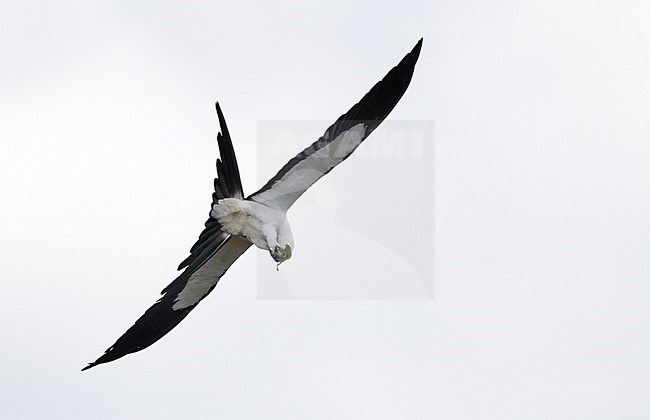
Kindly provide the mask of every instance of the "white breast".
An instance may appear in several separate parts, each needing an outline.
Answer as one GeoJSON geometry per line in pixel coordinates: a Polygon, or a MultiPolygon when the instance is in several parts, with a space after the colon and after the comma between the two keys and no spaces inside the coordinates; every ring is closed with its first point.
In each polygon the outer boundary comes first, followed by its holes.
{"type": "Polygon", "coordinates": [[[218,220],[224,232],[232,235],[243,236],[260,248],[266,250],[272,250],[278,245],[290,245],[293,249],[293,238],[285,212],[267,206],[256,202],[229,198],[220,200],[214,206],[210,215],[218,220]]]}

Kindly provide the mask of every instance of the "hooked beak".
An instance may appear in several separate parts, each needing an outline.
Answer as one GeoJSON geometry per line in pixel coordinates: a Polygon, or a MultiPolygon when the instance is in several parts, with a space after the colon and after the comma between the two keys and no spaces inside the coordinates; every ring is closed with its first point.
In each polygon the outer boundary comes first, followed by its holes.
{"type": "Polygon", "coordinates": [[[283,249],[276,245],[275,249],[271,253],[272,258],[277,262],[276,270],[279,270],[279,265],[283,262],[291,258],[292,254],[292,250],[290,246],[286,245],[283,249]]]}

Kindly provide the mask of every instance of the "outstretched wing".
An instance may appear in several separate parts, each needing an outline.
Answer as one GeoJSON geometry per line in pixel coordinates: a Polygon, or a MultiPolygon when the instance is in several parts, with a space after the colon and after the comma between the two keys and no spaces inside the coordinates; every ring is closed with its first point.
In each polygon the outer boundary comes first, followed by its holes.
{"type": "MultiPolygon", "coordinates": [[[[118,359],[128,354],[142,350],[154,343],[178,325],[197,304],[214,288],[221,277],[226,271],[252,244],[243,237],[232,237],[224,232],[216,219],[210,217],[205,224],[205,228],[190,251],[190,256],[180,264],[179,269],[186,268],[178,277],[161,292],[163,296],[152,306],[100,357],[81,370],[118,359]]],[[[242,199],[243,193],[236,159],[230,136],[218,102],[216,106],[221,129],[217,137],[221,157],[217,161],[217,177],[214,182],[215,190],[212,199],[214,205],[219,199],[231,197],[242,199]]]]}
{"type": "Polygon", "coordinates": [[[274,208],[286,211],[308,188],[351,154],[388,115],[404,94],[411,80],[422,45],[421,38],[413,49],[379,82],[356,104],[325,131],[323,136],[292,159],[258,191],[247,198],[274,208]]]}

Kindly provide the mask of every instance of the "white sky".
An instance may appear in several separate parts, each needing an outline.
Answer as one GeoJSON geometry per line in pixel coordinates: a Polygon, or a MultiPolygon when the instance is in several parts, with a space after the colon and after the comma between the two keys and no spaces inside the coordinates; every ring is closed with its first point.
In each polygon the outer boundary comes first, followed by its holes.
{"type": "MultiPolygon", "coordinates": [[[[0,199],[3,303],[0,307],[0,418],[266,418],[647,418],[650,414],[649,385],[650,255],[650,81],[650,5],[644,2],[490,1],[277,3],[97,2],[4,2],[0,4],[0,199]],[[433,155],[428,152],[392,173],[385,156],[376,159],[370,148],[342,164],[297,203],[292,224],[297,250],[277,274],[269,257],[253,249],[235,264],[214,292],[178,328],[149,349],[83,373],[78,370],[101,354],[157,297],[196,238],[208,213],[216,153],[215,99],[221,102],[235,143],[246,193],[258,188],[267,166],[258,162],[258,121],[331,121],[347,110],[422,37],[426,39],[411,87],[389,119],[435,121],[435,173],[422,171],[433,155]],[[387,257],[409,261],[403,272],[435,274],[435,296],[359,296],[358,291],[402,281],[387,257]],[[404,201],[410,224],[381,219],[404,201]],[[320,240],[327,251],[328,265],[313,270],[320,240]],[[340,244],[356,242],[356,252],[340,252],[340,244]],[[364,286],[342,291],[346,278],[364,286]]],[[[391,140],[381,127],[367,142],[391,140]]]]}

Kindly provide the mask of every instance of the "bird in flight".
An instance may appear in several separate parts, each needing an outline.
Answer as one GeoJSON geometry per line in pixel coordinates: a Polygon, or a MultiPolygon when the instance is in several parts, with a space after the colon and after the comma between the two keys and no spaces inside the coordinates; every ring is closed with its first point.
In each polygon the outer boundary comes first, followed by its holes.
{"type": "Polygon", "coordinates": [[[294,157],[259,190],[248,197],[244,197],[237,163],[229,131],[219,104],[216,108],[221,131],[217,136],[220,158],[216,161],[217,176],[215,180],[210,216],[196,243],[192,246],[189,256],[179,265],[178,270],[185,269],[175,280],[162,290],[162,297],[147,310],[102,356],[82,369],[86,370],[97,365],[113,361],[148,347],[164,336],[183,320],[214,288],[230,266],[252,245],[267,251],[278,265],[291,258],[295,242],[285,213],[307,189],[345,159],[378,127],[400,100],[410,83],[422,44],[421,38],[413,49],[351,109],[336,120],[318,140],[294,157]]]}

